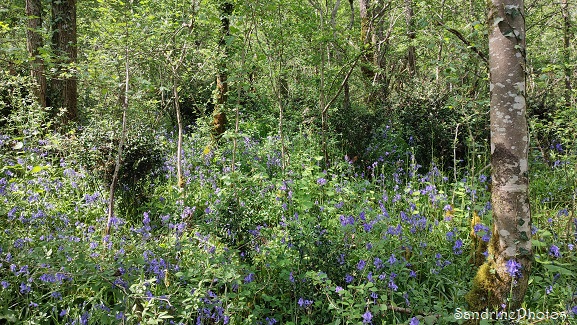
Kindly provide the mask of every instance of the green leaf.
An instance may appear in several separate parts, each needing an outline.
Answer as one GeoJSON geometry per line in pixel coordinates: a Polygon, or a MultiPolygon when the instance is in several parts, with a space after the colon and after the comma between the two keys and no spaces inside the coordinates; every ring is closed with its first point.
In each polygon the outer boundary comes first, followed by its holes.
{"type": "Polygon", "coordinates": [[[559,273],[566,276],[572,276],[573,274],[573,272],[572,271],[562,267],[556,265],[550,264],[545,264],[544,266],[545,268],[553,273],[559,273]]]}
{"type": "Polygon", "coordinates": [[[36,173],[40,172],[43,168],[42,166],[37,165],[36,167],[35,165],[31,171],[31,173],[36,173]]]}

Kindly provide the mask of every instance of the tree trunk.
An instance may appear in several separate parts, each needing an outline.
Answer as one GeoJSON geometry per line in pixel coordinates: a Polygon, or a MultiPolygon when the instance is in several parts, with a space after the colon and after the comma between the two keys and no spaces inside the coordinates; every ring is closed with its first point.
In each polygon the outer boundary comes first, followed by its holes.
{"type": "MultiPolygon", "coordinates": [[[[129,58],[129,50],[126,46],[125,53],[126,56],[125,61],[125,72],[124,89],[122,99],[122,121],[120,141],[119,141],[112,180],[110,186],[109,195],[107,224],[104,230],[104,236],[103,241],[107,241],[107,236],[110,236],[110,231],[114,217],[115,192],[118,184],[119,175],[122,159],[123,147],[126,140],[127,126],[127,113],[129,102],[129,83],[130,79],[129,58]]],[[[125,33],[128,34],[128,29],[125,33]]]]}
{"type": "Polygon", "coordinates": [[[520,307],[527,288],[531,266],[532,251],[531,242],[531,219],[528,192],[528,129],[526,117],[525,66],[525,38],[524,5],[523,0],[492,0],[489,4],[489,60],[491,97],[490,101],[492,186],[493,232],[489,247],[489,259],[479,270],[474,280],[473,289],[466,297],[471,309],[482,310],[488,307],[495,310],[514,310],[520,307]]]}
{"type": "Polygon", "coordinates": [[[416,73],[416,58],[415,47],[413,43],[416,37],[412,0],[404,0],[405,8],[405,18],[407,26],[407,35],[410,44],[408,48],[407,57],[407,65],[410,77],[413,77],[416,73]]]}
{"type": "Polygon", "coordinates": [[[57,74],[52,77],[50,84],[51,89],[49,105],[56,108],[64,107],[66,111],[61,122],[65,124],[70,121],[75,121],[77,118],[77,83],[74,65],[77,60],[77,37],[76,14],[76,0],[52,0],[52,28],[53,34],[52,41],[53,51],[56,56],[55,61],[58,67],[57,74]]]}
{"type": "Polygon", "coordinates": [[[372,43],[373,38],[372,35],[373,34],[371,26],[372,25],[370,11],[370,5],[369,0],[360,0],[359,3],[360,18],[361,24],[361,41],[363,54],[362,59],[361,66],[361,70],[365,78],[365,82],[372,84],[375,75],[373,63],[374,56],[373,51],[374,51],[374,47],[372,43]]]}
{"type": "Polygon", "coordinates": [[[37,87],[34,91],[37,98],[42,107],[46,107],[46,89],[47,85],[46,80],[44,62],[39,54],[39,50],[43,45],[43,40],[39,31],[42,27],[42,5],[40,0],[26,0],[26,14],[28,18],[27,23],[27,28],[26,32],[27,38],[27,47],[29,55],[32,59],[31,70],[31,78],[37,83],[37,87]]]}
{"type": "Polygon", "coordinates": [[[571,107],[571,91],[572,93],[571,78],[572,70],[570,67],[570,59],[571,55],[570,46],[570,39],[572,39],[570,14],[568,6],[567,0],[562,0],[561,5],[562,12],[563,18],[563,38],[564,74],[565,90],[564,94],[566,107],[571,107]]]}
{"type": "Polygon", "coordinates": [[[228,75],[227,71],[228,49],[227,41],[230,35],[230,16],[233,11],[233,3],[225,1],[220,4],[221,38],[219,42],[219,59],[216,83],[217,90],[215,110],[213,122],[213,136],[216,141],[225,130],[227,121],[225,111],[225,107],[227,102],[228,92],[228,84],[227,79],[228,75]]]}

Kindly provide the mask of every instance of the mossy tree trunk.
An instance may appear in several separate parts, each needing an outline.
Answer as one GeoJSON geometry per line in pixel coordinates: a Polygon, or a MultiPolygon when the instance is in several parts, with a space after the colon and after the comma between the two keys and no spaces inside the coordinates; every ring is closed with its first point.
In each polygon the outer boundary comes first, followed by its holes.
{"type": "Polygon", "coordinates": [[[474,281],[473,290],[466,296],[472,310],[482,310],[486,308],[499,311],[516,309],[520,307],[527,288],[531,266],[532,253],[531,240],[531,219],[528,192],[528,129],[526,117],[525,66],[525,28],[523,0],[492,0],[489,4],[489,60],[491,97],[490,101],[491,143],[493,232],[489,247],[489,258],[480,268],[474,281]]]}
{"type": "Polygon", "coordinates": [[[233,3],[224,0],[220,5],[221,37],[219,43],[219,54],[217,72],[216,85],[217,91],[216,95],[215,108],[213,123],[213,135],[216,140],[224,133],[227,121],[226,116],[225,109],[228,97],[228,86],[227,77],[228,79],[227,65],[230,37],[230,17],[233,12],[233,3]]]}
{"type": "Polygon", "coordinates": [[[407,26],[407,36],[410,43],[407,52],[407,66],[409,74],[412,78],[416,73],[416,50],[413,44],[416,38],[415,25],[414,19],[413,4],[412,0],[404,0],[405,10],[405,19],[407,26]]]}
{"type": "Polygon", "coordinates": [[[77,82],[76,69],[73,67],[77,60],[77,34],[76,11],[76,0],[51,0],[52,14],[52,44],[57,66],[57,74],[50,79],[50,93],[48,105],[57,108],[65,108],[66,112],[60,122],[63,124],[77,119],[77,82]]]}

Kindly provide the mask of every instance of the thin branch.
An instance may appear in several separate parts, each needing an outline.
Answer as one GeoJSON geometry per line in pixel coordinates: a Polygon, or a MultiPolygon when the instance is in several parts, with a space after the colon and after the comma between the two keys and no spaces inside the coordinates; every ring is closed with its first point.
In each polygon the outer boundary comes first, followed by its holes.
{"type": "Polygon", "coordinates": [[[486,54],[480,50],[462,35],[462,33],[455,29],[448,27],[441,22],[440,21],[436,21],[437,25],[442,27],[454,35],[464,43],[469,48],[474,52],[487,64],[488,64],[488,59],[486,54]]]}
{"type": "Polygon", "coordinates": [[[356,66],[360,57],[361,57],[362,53],[358,55],[357,56],[354,61],[346,75],[341,84],[337,92],[334,96],[325,106],[322,111],[322,114],[325,114],[330,107],[338,97],[342,91],[344,86],[347,82],[352,72],[356,66]]]}

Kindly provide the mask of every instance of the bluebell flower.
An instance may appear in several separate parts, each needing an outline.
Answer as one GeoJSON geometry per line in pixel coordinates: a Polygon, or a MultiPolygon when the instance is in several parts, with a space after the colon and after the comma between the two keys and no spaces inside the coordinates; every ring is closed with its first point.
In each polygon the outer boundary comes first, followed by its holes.
{"type": "Polygon", "coordinates": [[[453,252],[457,255],[463,254],[461,253],[463,252],[462,249],[463,241],[461,239],[457,239],[453,247],[453,252]]]}
{"type": "Polygon", "coordinates": [[[367,310],[362,316],[363,322],[363,324],[370,324],[373,316],[371,312],[367,310]]]}
{"type": "Polygon", "coordinates": [[[376,269],[379,269],[383,267],[383,262],[380,258],[376,257],[375,258],[373,263],[376,269]]]}
{"type": "Polygon", "coordinates": [[[412,318],[411,319],[409,325],[419,325],[420,323],[419,319],[415,317],[414,317],[412,318]]]}
{"type": "Polygon", "coordinates": [[[391,255],[388,261],[390,265],[392,265],[398,261],[394,254],[391,254],[391,255]]]}
{"type": "Polygon", "coordinates": [[[254,275],[256,274],[252,273],[249,273],[244,279],[244,283],[251,283],[254,279],[254,275]]]}
{"type": "Polygon", "coordinates": [[[354,279],[354,277],[352,275],[348,274],[345,277],[345,281],[347,284],[351,283],[354,279]]]}
{"type": "Polygon", "coordinates": [[[361,260],[360,260],[357,265],[357,269],[359,270],[363,270],[365,268],[366,262],[367,261],[361,260]]]}
{"type": "Polygon", "coordinates": [[[313,301],[304,299],[301,297],[300,297],[297,303],[302,308],[306,308],[312,305],[313,301]]]}
{"type": "Polygon", "coordinates": [[[519,278],[523,275],[521,271],[522,265],[519,263],[514,259],[511,259],[506,262],[506,270],[512,278],[519,278]]]}
{"type": "Polygon", "coordinates": [[[549,255],[553,256],[553,257],[557,258],[561,257],[561,254],[558,246],[554,245],[552,245],[549,250],[549,255]]]}
{"type": "Polygon", "coordinates": [[[27,284],[23,282],[20,285],[20,292],[24,294],[29,293],[31,291],[31,287],[27,284]]]}

